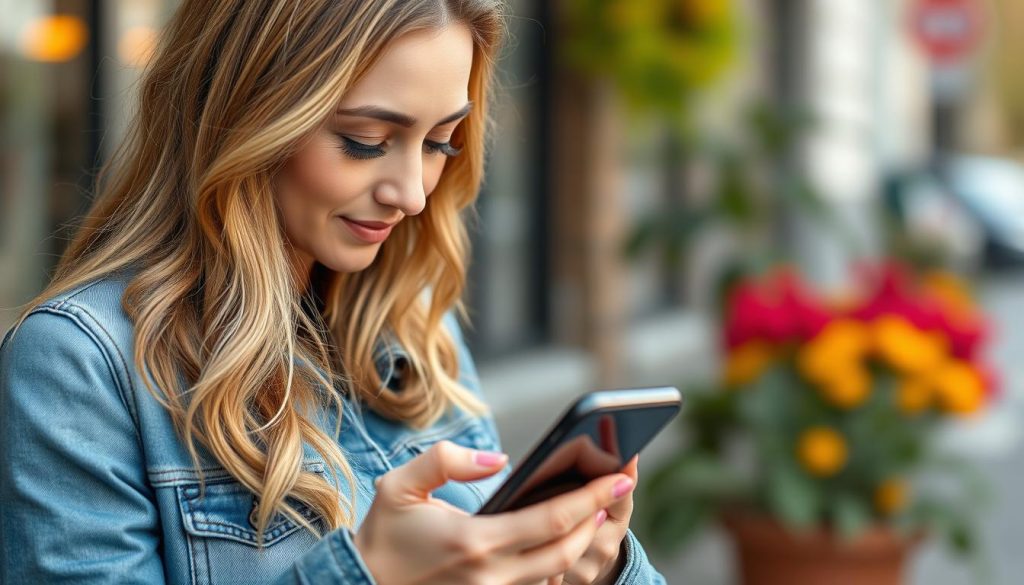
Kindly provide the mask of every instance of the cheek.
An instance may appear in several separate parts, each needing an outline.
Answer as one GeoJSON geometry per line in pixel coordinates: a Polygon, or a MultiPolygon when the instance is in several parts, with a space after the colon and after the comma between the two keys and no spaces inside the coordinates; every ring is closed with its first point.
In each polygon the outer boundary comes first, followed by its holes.
{"type": "Polygon", "coordinates": [[[338,196],[341,185],[341,179],[344,173],[338,159],[338,151],[332,148],[326,140],[317,137],[290,159],[285,169],[290,188],[287,196],[307,206],[326,206],[333,205],[338,196]]]}
{"type": "Polygon", "coordinates": [[[286,162],[279,176],[277,187],[277,196],[287,224],[292,228],[303,229],[313,228],[314,224],[326,221],[347,203],[355,199],[361,191],[363,182],[367,180],[360,172],[347,165],[340,152],[333,144],[330,138],[318,135],[286,162]]]}
{"type": "Polygon", "coordinates": [[[424,191],[428,196],[434,190],[439,182],[447,161],[447,157],[440,157],[438,161],[432,161],[424,166],[424,191]]]}

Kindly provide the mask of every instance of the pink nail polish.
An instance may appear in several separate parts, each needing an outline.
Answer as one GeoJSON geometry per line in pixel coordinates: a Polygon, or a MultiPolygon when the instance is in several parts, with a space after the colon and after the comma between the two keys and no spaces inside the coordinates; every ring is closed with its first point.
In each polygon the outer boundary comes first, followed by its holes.
{"type": "Polygon", "coordinates": [[[634,484],[633,479],[625,478],[620,480],[614,485],[613,490],[613,497],[618,498],[630,491],[634,484]]]}
{"type": "Polygon", "coordinates": [[[599,528],[604,522],[607,518],[607,511],[603,509],[598,511],[596,515],[596,523],[599,528]]]}
{"type": "Polygon", "coordinates": [[[474,454],[474,463],[483,467],[492,467],[500,463],[503,463],[506,457],[505,453],[479,451],[474,454]]]}

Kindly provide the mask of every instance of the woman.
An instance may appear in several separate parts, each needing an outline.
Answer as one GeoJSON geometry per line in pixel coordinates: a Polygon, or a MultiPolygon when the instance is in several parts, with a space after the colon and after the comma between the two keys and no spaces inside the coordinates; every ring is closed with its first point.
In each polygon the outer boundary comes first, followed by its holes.
{"type": "Polygon", "coordinates": [[[139,110],[128,137],[101,179],[98,197],[49,285],[6,337],[0,353],[0,497],[3,501],[0,570],[6,583],[472,583],[663,583],[627,528],[637,467],[595,480],[584,488],[510,514],[471,516],[506,474],[506,463],[454,315],[460,312],[468,244],[460,212],[472,204],[481,181],[489,82],[502,30],[495,0],[188,0],[177,10],[141,86],[139,110]]]}

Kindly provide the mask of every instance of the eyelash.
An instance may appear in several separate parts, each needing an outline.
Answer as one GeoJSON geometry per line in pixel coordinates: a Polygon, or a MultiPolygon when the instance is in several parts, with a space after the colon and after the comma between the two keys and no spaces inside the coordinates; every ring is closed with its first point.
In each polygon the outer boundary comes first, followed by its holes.
{"type": "MultiPolygon", "coordinates": [[[[385,151],[380,148],[384,143],[370,146],[366,145],[339,134],[341,150],[349,157],[358,160],[364,160],[376,158],[384,155],[385,151]]],[[[425,149],[430,154],[440,152],[450,157],[458,156],[463,149],[454,147],[448,142],[441,143],[427,140],[425,143],[425,149]]]]}

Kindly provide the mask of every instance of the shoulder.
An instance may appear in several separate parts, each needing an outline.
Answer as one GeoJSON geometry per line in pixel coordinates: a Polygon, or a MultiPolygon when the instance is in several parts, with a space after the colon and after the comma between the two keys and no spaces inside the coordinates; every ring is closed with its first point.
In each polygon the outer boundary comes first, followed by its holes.
{"type": "Polygon", "coordinates": [[[133,327],[122,306],[122,298],[131,277],[125,273],[116,273],[87,283],[43,301],[33,307],[22,322],[9,330],[3,340],[5,345],[17,338],[16,343],[46,344],[57,343],[61,341],[57,336],[49,335],[44,325],[55,321],[54,317],[70,320],[89,335],[123,346],[125,341],[132,338],[133,327]],[[21,341],[23,336],[29,339],[21,341]]]}
{"type": "Polygon", "coordinates": [[[108,374],[124,399],[130,391],[131,380],[130,369],[131,350],[133,342],[133,325],[122,307],[121,300],[130,278],[124,273],[110,275],[85,284],[45,300],[32,308],[24,319],[6,332],[0,345],[0,366],[9,373],[14,367],[46,367],[50,369],[74,369],[87,370],[96,375],[108,374]]]}

